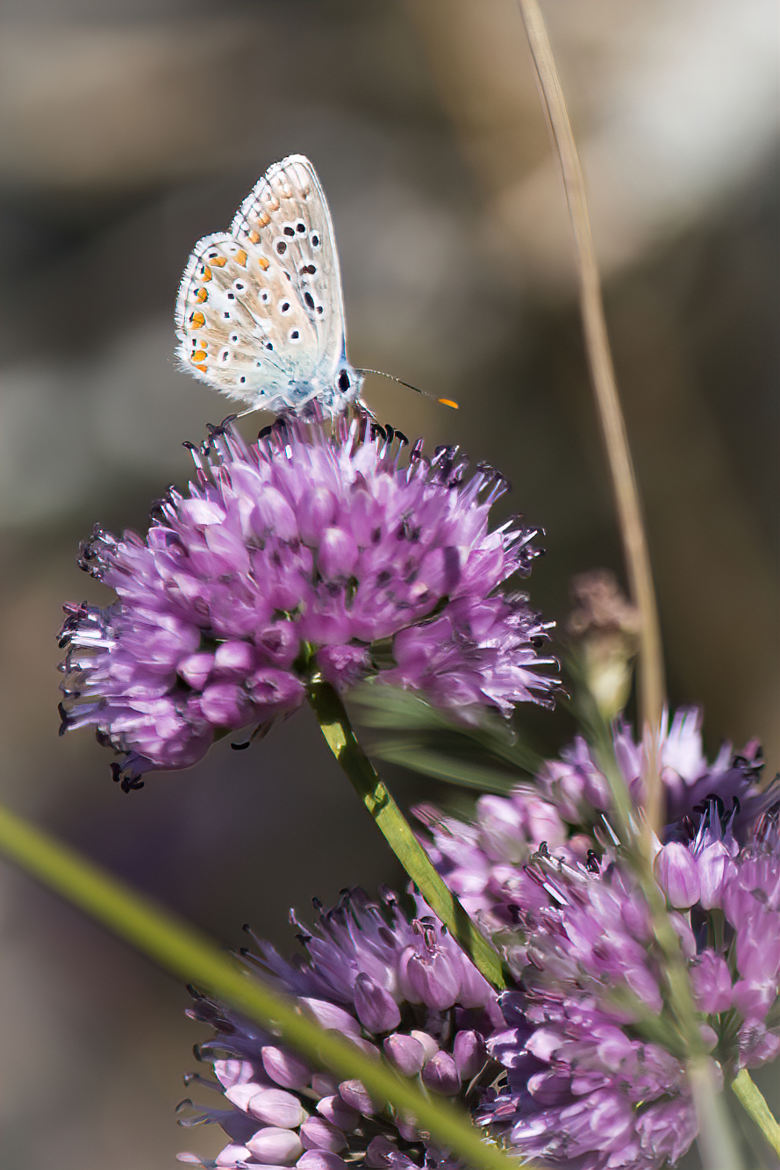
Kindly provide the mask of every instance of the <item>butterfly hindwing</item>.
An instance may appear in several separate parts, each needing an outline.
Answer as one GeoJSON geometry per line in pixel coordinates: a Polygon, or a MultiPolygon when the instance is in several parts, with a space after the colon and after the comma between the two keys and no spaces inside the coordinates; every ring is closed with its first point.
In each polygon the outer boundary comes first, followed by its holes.
{"type": "Polygon", "coordinates": [[[341,287],[330,213],[314,169],[304,156],[292,156],[275,165],[261,178],[239,208],[229,232],[204,237],[194,248],[181,282],[176,312],[179,361],[195,376],[252,408],[293,409],[324,392],[331,393],[345,347],[341,287]]]}

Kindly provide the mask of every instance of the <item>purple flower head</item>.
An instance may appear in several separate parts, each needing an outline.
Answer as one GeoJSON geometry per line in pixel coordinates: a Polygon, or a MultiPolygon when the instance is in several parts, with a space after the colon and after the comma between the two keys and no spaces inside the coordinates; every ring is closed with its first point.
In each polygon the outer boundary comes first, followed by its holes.
{"type": "MultiPolygon", "coordinates": [[[[474,819],[467,824],[427,806],[415,810],[432,837],[431,854],[438,869],[470,913],[482,919],[488,933],[512,924],[505,915],[515,903],[535,903],[539,894],[523,865],[543,842],[557,855],[584,862],[596,843],[592,829],[611,804],[608,783],[585,740],[579,736],[557,759],[546,762],[536,779],[536,787],[520,786],[509,796],[484,796],[478,800],[474,819]]],[[[703,755],[700,712],[686,708],[665,719],[659,742],[662,780],[668,822],[662,834],[662,842],[686,840],[706,801],[714,796],[733,812],[731,831],[740,844],[748,839],[758,816],[778,798],[776,785],[760,789],[761,751],[755,742],[736,755],[725,744],[712,764],[703,755]]],[[[641,749],[623,721],[614,730],[615,755],[635,804],[643,799],[641,749]]]]}
{"type": "MultiPolygon", "coordinates": [[[[488,1052],[506,1068],[505,1079],[493,1098],[482,1105],[481,1117],[523,1156],[582,1170],[607,1170],[615,1165],[654,1170],[680,1158],[697,1136],[697,1120],[686,1075],[684,1040],[677,1032],[666,1001],[663,955],[654,939],[648,908],[621,854],[581,862],[556,858],[544,850],[524,868],[538,896],[513,903],[513,918],[523,936],[522,946],[510,951],[519,985],[501,997],[505,1026],[488,1040],[488,1052]]],[[[735,814],[713,799],[685,841],[675,840],[661,847],[655,861],[656,878],[665,895],[689,973],[703,1040],[724,1080],[775,1057],[780,1049],[780,839],[777,807],[762,815],[742,847],[733,833],[735,814]]]]}
{"type": "MultiPolygon", "coordinates": [[[[457,1099],[482,1071],[496,1068],[487,1056],[486,1037],[502,1021],[496,995],[419,898],[416,917],[410,918],[391,894],[372,902],[362,891],[351,891],[333,910],[322,912],[311,931],[294,919],[304,951],[288,963],[269,945],[255,939],[259,953],[245,959],[284,991],[296,997],[303,1010],[325,1027],[335,1029],[365,1050],[381,1053],[406,1076],[418,1076],[427,1090],[457,1099]]],[[[313,1071],[269,1034],[210,1000],[198,997],[189,1015],[214,1027],[216,1035],[197,1050],[201,1059],[212,1066],[216,1080],[212,1084],[224,1097],[220,1109],[206,1109],[183,1124],[208,1121],[220,1123],[230,1140],[215,1162],[204,1163],[194,1155],[181,1155],[185,1162],[237,1170],[270,1163],[310,1170],[344,1170],[347,1164],[380,1167],[455,1166],[411,1125],[371,1099],[360,1081],[341,1081],[313,1071]]]]}
{"type": "Polygon", "coordinates": [[[489,530],[490,507],[507,485],[497,473],[480,466],[472,470],[454,448],[441,448],[429,459],[418,442],[404,454],[406,440],[359,417],[278,424],[250,447],[230,425],[215,430],[201,449],[192,449],[197,475],[184,494],[172,489],[156,511],[143,538],[129,531],[120,540],[98,529],[83,551],[81,566],[116,591],[116,601],[106,608],[70,604],[60,640],[68,647],[62,729],[91,724],[125,759],[114,767],[127,788],[147,770],[188,766],[202,757],[217,735],[252,725],[262,728],[301,705],[311,682],[322,677],[343,692],[360,679],[371,678],[422,691],[431,701],[470,716],[487,706],[507,713],[520,700],[550,703],[555,681],[539,670],[552,662],[537,651],[549,628],[528,609],[526,595],[502,591],[509,578],[530,572],[535,531],[514,520],[489,530]]]}

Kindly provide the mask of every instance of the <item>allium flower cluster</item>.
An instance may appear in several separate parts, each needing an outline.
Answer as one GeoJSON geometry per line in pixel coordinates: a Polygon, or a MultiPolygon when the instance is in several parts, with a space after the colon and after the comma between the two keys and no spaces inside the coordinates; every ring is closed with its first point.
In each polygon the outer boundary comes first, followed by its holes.
{"type": "MultiPolygon", "coordinates": [[[[526,869],[537,886],[537,898],[511,906],[523,943],[516,951],[518,988],[502,995],[506,1028],[489,1039],[488,1051],[506,1067],[506,1084],[482,1107],[481,1117],[524,1156],[567,1165],[572,1170],[605,1170],[617,1166],[654,1170],[680,1158],[697,1135],[697,1121],[686,1078],[683,1046],[666,1010],[664,958],[654,937],[648,907],[621,857],[597,859],[593,852],[585,863],[556,859],[543,850],[526,869]]],[[[776,808],[760,818],[750,841],[740,848],[733,832],[733,818],[713,799],[689,839],[661,846],[655,860],[656,877],[666,896],[689,973],[703,1041],[725,1077],[773,1058],[780,1048],[780,1022],[777,1011],[780,982],[780,841],[776,808]]]]}
{"type": "MultiPolygon", "coordinates": [[[[485,795],[479,799],[474,817],[468,823],[443,815],[425,805],[417,810],[418,818],[427,826],[432,838],[431,856],[447,882],[470,913],[483,921],[488,932],[507,926],[503,913],[507,905],[536,897],[533,884],[523,866],[543,842],[559,856],[584,861],[596,842],[592,830],[611,806],[609,785],[586,741],[579,736],[559,757],[544,764],[533,785],[519,787],[507,797],[485,795]]],[[[686,708],[663,720],[658,743],[667,824],[662,836],[665,842],[690,833],[690,819],[713,795],[734,811],[731,829],[737,841],[746,841],[759,815],[778,797],[775,787],[763,792],[759,786],[762,760],[759,744],[752,742],[737,755],[724,743],[713,763],[708,762],[703,751],[700,711],[686,708]]],[[[643,801],[642,750],[625,721],[618,722],[614,735],[615,755],[635,805],[643,801]]]]}
{"type": "MultiPolygon", "coordinates": [[[[331,912],[321,912],[316,926],[310,931],[296,922],[305,953],[293,962],[284,961],[272,947],[255,939],[260,953],[246,958],[297,1000],[305,1012],[327,1029],[335,1029],[363,1049],[383,1054],[405,1075],[418,1078],[427,1091],[465,1100],[477,1075],[489,1064],[484,1039],[501,1021],[496,995],[419,899],[416,917],[410,918],[391,894],[372,902],[361,891],[352,891],[331,912]]],[[[214,1162],[205,1163],[192,1154],[179,1155],[181,1161],[235,1170],[270,1164],[313,1170],[345,1170],[348,1163],[380,1168],[455,1165],[409,1124],[369,1097],[362,1083],[313,1072],[302,1060],[279,1045],[278,1040],[208,999],[197,998],[190,1015],[215,1027],[216,1036],[198,1048],[199,1058],[211,1064],[226,1107],[205,1111],[184,1124],[218,1121],[230,1140],[214,1162]]]]}
{"type": "Polygon", "coordinates": [[[128,531],[120,540],[98,529],[83,551],[82,566],[115,591],[118,599],[108,607],[69,605],[61,639],[67,650],[63,728],[90,725],[125,758],[115,771],[129,788],[149,769],[185,767],[203,756],[216,735],[253,725],[263,728],[301,705],[311,681],[321,676],[341,691],[368,677],[421,691],[433,702],[466,713],[488,706],[507,713],[519,701],[549,702],[555,681],[539,670],[551,661],[538,655],[547,627],[528,609],[526,596],[501,590],[510,578],[530,572],[535,531],[514,520],[489,530],[490,507],[507,485],[496,472],[481,466],[471,470],[455,449],[439,449],[432,457],[364,419],[340,417],[333,422],[281,423],[250,447],[230,425],[216,430],[201,450],[192,450],[198,473],[186,492],[169,491],[143,537],[128,531]]]}

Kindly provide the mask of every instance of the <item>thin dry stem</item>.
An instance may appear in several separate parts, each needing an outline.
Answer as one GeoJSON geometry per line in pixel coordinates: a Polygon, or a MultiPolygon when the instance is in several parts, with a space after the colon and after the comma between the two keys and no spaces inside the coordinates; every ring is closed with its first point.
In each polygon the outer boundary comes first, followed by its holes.
{"type": "Polygon", "coordinates": [[[647,824],[655,829],[662,814],[657,739],[664,703],[664,680],[660,631],[650,561],[635,475],[621,408],[607,333],[600,279],[595,255],[583,175],[571,124],[544,20],[536,0],[517,0],[526,30],[547,117],[559,159],[575,244],[580,290],[580,304],[587,355],[606,450],[632,600],[638,608],[641,620],[639,664],[639,713],[645,746],[646,806],[647,824]]]}

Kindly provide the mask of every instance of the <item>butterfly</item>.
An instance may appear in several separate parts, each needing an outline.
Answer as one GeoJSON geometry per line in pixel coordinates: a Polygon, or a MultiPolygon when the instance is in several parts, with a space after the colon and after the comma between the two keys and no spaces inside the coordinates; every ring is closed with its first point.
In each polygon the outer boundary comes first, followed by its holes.
{"type": "Polygon", "coordinates": [[[186,266],[179,289],[175,313],[178,361],[191,374],[252,410],[301,413],[315,400],[326,414],[336,415],[359,398],[363,375],[347,361],[342,287],[332,221],[325,195],[312,163],[304,155],[291,155],[269,167],[239,207],[229,231],[205,236],[197,243],[186,266]]]}

